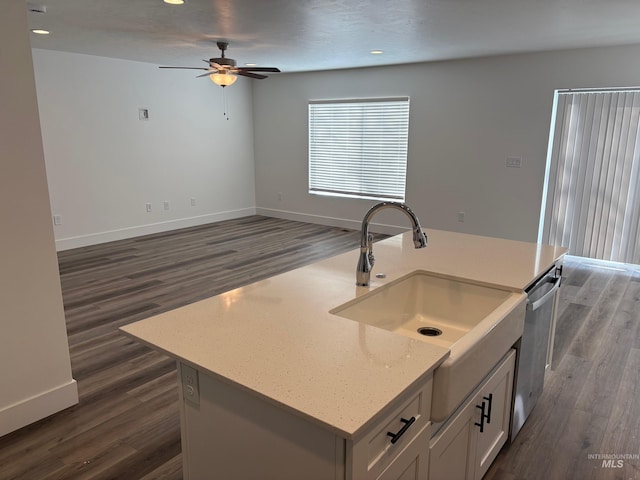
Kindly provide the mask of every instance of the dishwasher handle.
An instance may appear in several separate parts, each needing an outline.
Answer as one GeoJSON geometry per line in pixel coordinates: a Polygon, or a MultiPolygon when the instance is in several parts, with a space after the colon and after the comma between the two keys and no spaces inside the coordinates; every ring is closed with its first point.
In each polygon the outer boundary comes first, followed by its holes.
{"type": "Polygon", "coordinates": [[[553,298],[556,292],[560,287],[562,277],[558,276],[548,282],[554,284],[552,288],[544,295],[539,299],[533,302],[527,301],[526,310],[530,312],[534,311],[538,309],[548,301],[553,298]]]}

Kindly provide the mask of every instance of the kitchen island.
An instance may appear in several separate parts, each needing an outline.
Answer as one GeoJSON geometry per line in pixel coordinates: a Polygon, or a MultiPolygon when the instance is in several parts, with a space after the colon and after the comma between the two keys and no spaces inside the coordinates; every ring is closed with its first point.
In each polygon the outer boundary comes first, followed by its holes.
{"type": "Polygon", "coordinates": [[[373,276],[370,287],[355,287],[356,250],[123,327],[123,332],[175,358],[179,364],[185,478],[229,478],[253,478],[270,478],[266,471],[279,472],[279,478],[293,478],[305,468],[308,478],[398,478],[407,470],[398,457],[409,459],[407,465],[424,472],[429,452],[417,451],[415,439],[431,438],[429,412],[433,372],[449,355],[448,349],[333,315],[328,311],[419,269],[522,291],[566,252],[561,248],[428,229],[429,243],[426,249],[415,250],[409,232],[375,243],[376,262],[374,273],[386,273],[384,280],[373,276]],[[396,422],[398,434],[411,418],[415,420],[402,433],[410,431],[390,447],[387,426],[396,422]]]}

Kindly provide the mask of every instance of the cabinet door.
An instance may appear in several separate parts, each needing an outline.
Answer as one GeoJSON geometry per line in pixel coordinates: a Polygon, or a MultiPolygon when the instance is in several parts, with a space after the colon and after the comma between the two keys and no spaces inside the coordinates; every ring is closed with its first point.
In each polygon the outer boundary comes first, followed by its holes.
{"type": "Polygon", "coordinates": [[[515,357],[515,351],[512,350],[487,378],[466,403],[451,419],[447,420],[445,427],[430,442],[429,474],[430,480],[478,480],[482,478],[508,438],[515,357]]]}
{"type": "Polygon", "coordinates": [[[474,429],[478,428],[474,424],[477,415],[474,402],[470,402],[464,409],[460,411],[436,437],[431,441],[429,459],[429,480],[447,480],[451,479],[462,480],[469,480],[474,479],[475,436],[474,429]]]}
{"type": "MultiPolygon", "coordinates": [[[[489,378],[476,397],[476,405],[482,407],[483,401],[485,416],[482,431],[477,427],[476,465],[474,478],[478,480],[482,478],[508,438],[515,359],[515,353],[513,349],[502,364],[489,378]]],[[[478,408],[478,417],[482,411],[482,408],[478,408]]]]}
{"type": "Polygon", "coordinates": [[[428,480],[428,471],[429,453],[427,448],[431,431],[430,425],[426,425],[423,429],[405,449],[396,457],[376,480],[428,480]]]}

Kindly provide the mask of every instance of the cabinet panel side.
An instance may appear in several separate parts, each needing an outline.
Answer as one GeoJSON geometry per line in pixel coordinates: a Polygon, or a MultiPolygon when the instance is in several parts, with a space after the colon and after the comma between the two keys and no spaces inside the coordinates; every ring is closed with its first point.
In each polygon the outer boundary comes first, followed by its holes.
{"type": "Polygon", "coordinates": [[[341,478],[335,474],[344,468],[344,457],[340,458],[339,441],[334,434],[259,399],[239,389],[199,372],[200,405],[183,399],[181,406],[184,421],[183,438],[185,469],[185,480],[205,478],[232,478],[237,480],[261,478],[277,478],[281,480],[317,479],[321,480],[341,478]]]}

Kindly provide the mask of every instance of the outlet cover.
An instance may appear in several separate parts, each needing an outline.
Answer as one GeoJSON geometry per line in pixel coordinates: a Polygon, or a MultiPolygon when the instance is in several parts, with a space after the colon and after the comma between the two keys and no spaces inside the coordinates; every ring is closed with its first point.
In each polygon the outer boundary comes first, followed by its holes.
{"type": "Polygon", "coordinates": [[[199,405],[200,403],[200,398],[198,376],[198,371],[190,366],[180,363],[183,394],[184,399],[194,404],[199,405]]]}
{"type": "Polygon", "coordinates": [[[61,215],[54,215],[53,217],[53,221],[54,225],[60,225],[62,224],[62,220],[61,215]]]}

